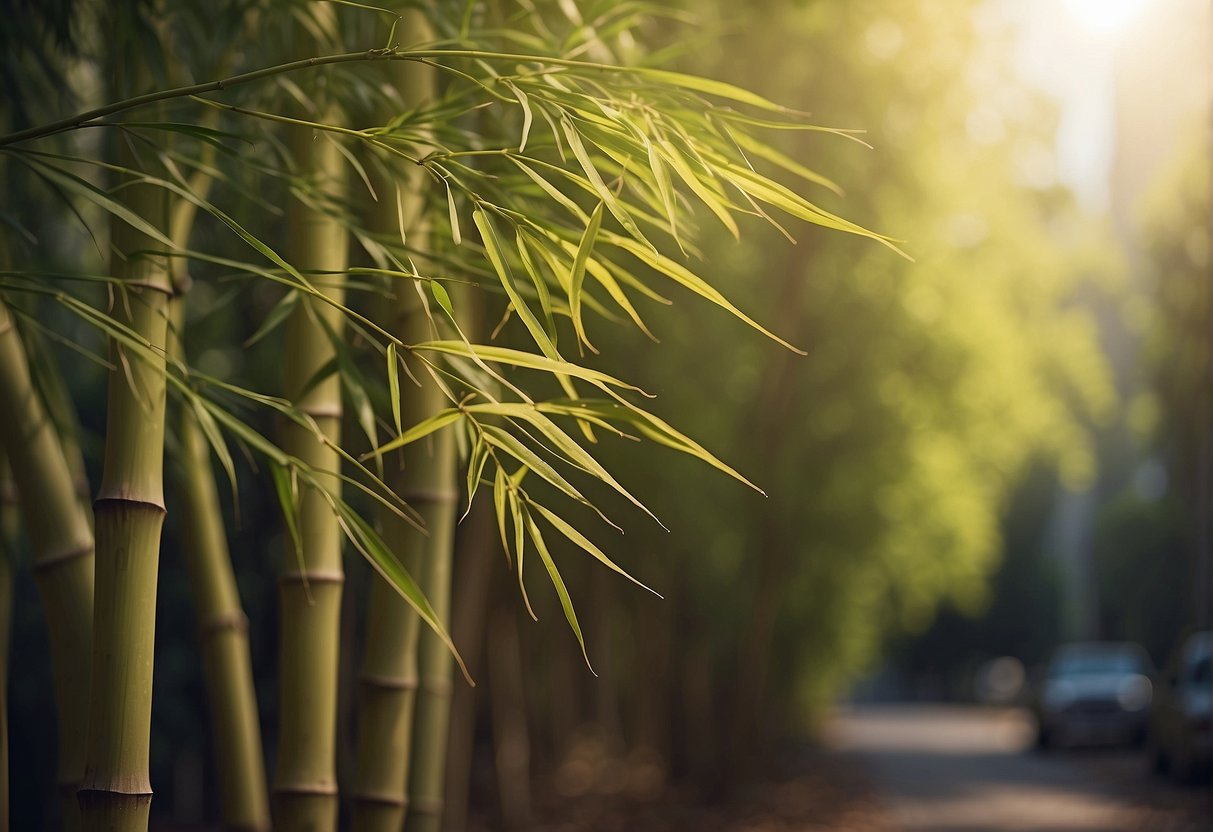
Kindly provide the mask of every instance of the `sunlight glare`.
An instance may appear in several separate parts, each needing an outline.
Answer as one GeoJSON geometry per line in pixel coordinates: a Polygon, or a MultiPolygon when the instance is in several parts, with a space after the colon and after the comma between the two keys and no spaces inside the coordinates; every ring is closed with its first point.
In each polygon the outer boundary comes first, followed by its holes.
{"type": "Polygon", "coordinates": [[[1111,35],[1124,30],[1146,6],[1146,0],[1066,0],[1065,7],[1070,16],[1087,31],[1100,35],[1111,35]]]}

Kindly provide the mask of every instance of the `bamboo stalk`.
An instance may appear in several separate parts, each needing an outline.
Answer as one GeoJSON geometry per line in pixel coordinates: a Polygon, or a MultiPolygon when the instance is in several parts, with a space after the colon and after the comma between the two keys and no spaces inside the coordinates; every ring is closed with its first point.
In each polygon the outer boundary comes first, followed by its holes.
{"type": "MultiPolygon", "coordinates": [[[[280,645],[279,739],[274,790],[277,829],[285,830],[334,830],[337,822],[336,729],[341,607],[343,579],[340,526],[323,493],[306,486],[297,497],[301,549],[285,552],[280,577],[281,628],[280,645]]],[[[282,449],[317,472],[338,472],[341,460],[332,445],[340,441],[342,405],[339,376],[333,372],[314,384],[314,377],[336,357],[329,333],[340,338],[343,321],[340,309],[303,298],[288,321],[285,392],[298,409],[309,415],[327,442],[292,421],[282,429],[282,449]]],[[[299,269],[341,273],[347,268],[347,231],[339,218],[292,199],[288,209],[288,259],[299,269]]],[[[333,141],[308,129],[290,128],[288,140],[297,175],[307,183],[315,198],[340,198],[345,186],[345,162],[333,141]]],[[[335,31],[336,18],[333,8],[325,3],[314,10],[324,30],[335,31]]],[[[345,295],[339,279],[326,279],[325,295],[340,304],[345,295]]],[[[319,118],[324,121],[338,121],[336,109],[330,102],[319,118]]],[[[341,491],[335,474],[323,483],[334,495],[341,491]]]]}
{"type": "MultiPolygon", "coordinates": [[[[421,622],[415,612],[386,581],[375,579],[372,584],[368,614],[366,647],[360,677],[360,716],[353,819],[356,832],[398,832],[404,822],[409,805],[409,784],[414,743],[421,622]]],[[[448,437],[438,436],[432,442],[414,443],[389,459],[385,478],[392,490],[418,510],[429,536],[423,536],[385,508],[379,515],[386,543],[423,585],[428,563],[449,556],[453,534],[453,451],[448,437]]],[[[411,248],[424,251],[429,245],[429,223],[424,211],[428,181],[419,168],[394,172],[396,181],[377,175],[379,192],[387,195],[400,188],[400,216],[395,200],[383,197],[368,213],[368,226],[392,234],[403,224],[411,248]]],[[[406,342],[430,337],[430,324],[414,286],[399,284],[385,314],[392,332],[406,342]]],[[[391,78],[408,106],[416,106],[433,96],[435,80],[433,69],[420,65],[399,65],[391,78]]],[[[400,402],[402,423],[411,424],[427,417],[444,405],[441,391],[427,378],[423,387],[403,389],[400,402]]],[[[424,16],[416,9],[404,11],[401,24],[409,39],[420,40],[430,36],[424,16]]],[[[381,107],[378,117],[385,122],[396,114],[381,107]]]]}
{"type": "Polygon", "coordinates": [[[93,536],[91,526],[77,497],[74,479],[58,436],[31,379],[26,353],[7,307],[0,303],[0,402],[0,431],[11,466],[24,523],[33,545],[33,571],[43,605],[50,637],[58,726],[57,778],[63,797],[65,826],[76,827],[76,792],[84,773],[93,605],[93,536]]]}
{"type": "MultiPolygon", "coordinates": [[[[229,552],[208,443],[194,414],[183,406],[177,420],[182,453],[178,484],[182,508],[182,541],[191,590],[195,600],[195,617],[203,654],[203,663],[215,749],[215,762],[220,802],[220,818],[224,829],[257,832],[270,829],[269,805],[248,635],[248,621],[242,609],[229,552]]],[[[183,300],[173,301],[174,336],[172,342],[176,355],[181,356],[184,319],[183,300]]]]}
{"type": "MultiPolygon", "coordinates": [[[[168,258],[157,253],[161,244],[114,216],[110,231],[111,275],[115,280],[111,315],[147,347],[141,351],[111,338],[105,447],[102,479],[94,507],[96,546],[92,660],[85,769],[78,797],[84,829],[138,832],[147,828],[152,793],[149,768],[156,595],[160,540],[164,519],[163,470],[166,388],[165,352],[168,330],[168,306],[172,291],[168,258]]],[[[138,38],[135,5],[125,2],[110,6],[110,78],[112,90],[125,91],[145,84],[148,73],[138,38]]],[[[129,211],[161,229],[168,228],[168,201],[162,188],[128,182],[114,195],[129,211]]],[[[126,138],[117,135],[112,160],[121,167],[138,170],[141,161],[126,138]]]]}
{"type": "MultiPolygon", "coordinates": [[[[146,830],[152,793],[148,770],[157,576],[161,532],[165,513],[163,490],[163,457],[166,380],[164,354],[168,329],[168,305],[172,290],[166,258],[154,253],[159,245],[144,234],[115,219],[111,230],[112,274],[122,281],[116,291],[112,314],[148,345],[149,354],[138,354],[119,343],[111,343],[106,443],[102,481],[94,507],[96,534],[96,602],[94,610],[94,643],[86,770],[79,797],[86,829],[146,830]]],[[[168,204],[163,191],[146,185],[130,185],[120,192],[124,204],[137,214],[164,228],[168,204]]],[[[119,144],[118,163],[131,168],[139,166],[131,148],[119,144]]]]}
{"type": "MultiPolygon", "coordinates": [[[[494,562],[500,553],[491,505],[483,500],[474,503],[467,517],[461,522],[455,545],[454,570],[459,579],[453,588],[451,634],[472,674],[478,675],[483,649],[494,562]]],[[[475,744],[477,705],[477,688],[456,684],[453,692],[446,764],[444,810],[442,826],[445,832],[461,832],[467,825],[471,770],[475,744]]]]}

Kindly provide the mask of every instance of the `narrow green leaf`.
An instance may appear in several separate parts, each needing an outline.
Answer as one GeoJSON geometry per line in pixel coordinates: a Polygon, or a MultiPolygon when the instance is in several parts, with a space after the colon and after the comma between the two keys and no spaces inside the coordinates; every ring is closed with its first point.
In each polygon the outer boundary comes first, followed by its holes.
{"type": "Polygon", "coordinates": [[[457,409],[443,409],[413,426],[396,438],[363,455],[362,459],[376,457],[405,446],[449,425],[459,420],[463,414],[457,409]]]}
{"type": "Polygon", "coordinates": [[[494,508],[499,532],[504,552],[509,563],[511,561],[510,548],[508,542],[506,508],[508,486],[505,473],[501,466],[497,465],[494,475],[494,508]]]}
{"type": "MultiPolygon", "coordinates": [[[[539,620],[531,604],[526,590],[524,576],[525,530],[525,522],[524,515],[525,507],[521,505],[516,489],[512,486],[508,493],[508,500],[515,532],[516,566],[518,584],[526,609],[532,620],[539,620]]],[[[525,466],[522,470],[525,476],[525,466]]]]}
{"type": "Polygon", "coordinates": [[[431,279],[428,283],[431,293],[435,300],[454,322],[455,317],[450,297],[444,286],[439,282],[431,279]]]}
{"type": "Polygon", "coordinates": [[[572,265],[570,275],[569,301],[574,328],[580,341],[593,351],[598,352],[589,341],[584,329],[581,312],[582,298],[581,298],[587,262],[596,242],[603,215],[604,203],[600,202],[592,213],[581,238],[572,265]]]}
{"type": "Polygon", "coordinates": [[[446,187],[449,217],[453,241],[456,246],[460,246],[462,241],[457,210],[452,190],[448,181],[444,177],[443,181],[446,187]]]}
{"type": "Polygon", "coordinates": [[[82,197],[123,221],[139,232],[166,246],[170,250],[176,250],[177,246],[165,233],[134,212],[128,207],[85,179],[40,161],[36,161],[19,154],[7,154],[33,169],[40,175],[53,182],[65,191],[82,197]]]}
{"type": "Polygon", "coordinates": [[[509,402],[468,406],[467,411],[474,413],[485,413],[523,420],[537,429],[554,445],[556,451],[570,462],[609,486],[655,520],[660,525],[660,521],[635,497],[620,484],[596,459],[577,443],[557,425],[534,406],[526,404],[509,402]]]}
{"type": "Polygon", "coordinates": [[[199,399],[194,398],[189,401],[197,423],[219,461],[227,477],[234,496],[238,494],[238,485],[233,460],[218,425],[213,417],[202,405],[199,399]]]}
{"type": "Polygon", "coordinates": [[[693,170],[677,148],[667,140],[662,138],[658,140],[667,161],[679,177],[729,231],[735,239],[740,239],[740,231],[729,210],[723,195],[714,192],[693,170]]]}
{"type": "Polygon", "coordinates": [[[563,374],[588,381],[600,383],[649,395],[639,388],[621,381],[601,372],[560,360],[554,360],[523,351],[487,345],[467,345],[458,341],[430,341],[415,345],[411,348],[418,351],[428,351],[479,358],[485,360],[555,374],[563,374]]]}
{"type": "Polygon", "coordinates": [[[547,283],[532,256],[529,245],[521,228],[516,231],[516,243],[521,260],[536,290],[544,316],[544,325],[553,345],[557,346],[557,335],[551,298],[547,283]]]}
{"type": "Polygon", "coordinates": [[[654,252],[634,241],[619,235],[610,235],[605,241],[628,252],[656,270],[710,301],[725,309],[750,326],[793,352],[803,355],[808,354],[771,332],[739,309],[729,301],[716,289],[685,267],[665,256],[654,252]]]}
{"type": "Polygon", "coordinates": [[[293,289],[288,291],[278,303],[272,308],[256,331],[243,343],[243,347],[247,349],[261,340],[285,321],[295,309],[299,298],[299,292],[293,289]]]}
{"type": "Polygon", "coordinates": [[[501,428],[491,425],[481,425],[487,442],[513,457],[529,469],[533,470],[541,477],[567,496],[584,505],[590,505],[588,500],[547,462],[519,439],[501,428]]]}
{"type": "Polygon", "coordinates": [[[419,615],[450,651],[470,685],[475,685],[461,656],[430,603],[414,579],[371,526],[356,512],[343,502],[338,501],[333,504],[348,538],[373,567],[419,615]]]}
{"type": "Polygon", "coordinates": [[[469,511],[479,486],[482,473],[489,456],[489,450],[487,445],[479,435],[477,435],[470,454],[468,464],[466,489],[467,493],[467,504],[464,514],[465,518],[469,511]]]}
{"type": "Polygon", "coordinates": [[[537,525],[523,506],[524,516],[530,536],[546,568],[559,599],[566,618],[582,650],[587,666],[597,676],[592,667],[586,650],[584,638],[567,588],[549,552],[537,525]]]}
{"type": "Polygon", "coordinates": [[[612,215],[632,236],[650,245],[638,226],[610,189],[604,183],[571,120],[562,116],[561,124],[571,149],[587,178],[612,215]]]}
{"type": "Polygon", "coordinates": [[[513,307],[537,344],[548,359],[561,361],[558,351],[538,320],[518,292],[514,276],[505,257],[491,220],[478,205],[473,212],[473,219],[480,232],[488,256],[513,307]]]}
{"type": "Polygon", "coordinates": [[[303,557],[303,549],[298,522],[298,509],[294,494],[292,479],[286,468],[278,464],[271,464],[270,468],[278,499],[296,555],[301,572],[306,573],[303,557]]]}
{"type": "Polygon", "coordinates": [[[398,436],[403,433],[401,415],[400,387],[398,357],[395,343],[389,342],[386,353],[388,373],[389,392],[394,426],[398,436]]]}
{"type": "Polygon", "coordinates": [[[761,109],[804,117],[805,113],[775,103],[751,91],[723,82],[697,76],[666,70],[647,68],[637,68],[636,72],[646,78],[662,84],[666,84],[753,106],[761,109]]]}
{"type": "Polygon", "coordinates": [[[532,503],[533,507],[562,534],[607,567],[660,598],[664,598],[659,593],[641,582],[620,567],[579,531],[565,520],[548,509],[536,503],[532,503]]]}

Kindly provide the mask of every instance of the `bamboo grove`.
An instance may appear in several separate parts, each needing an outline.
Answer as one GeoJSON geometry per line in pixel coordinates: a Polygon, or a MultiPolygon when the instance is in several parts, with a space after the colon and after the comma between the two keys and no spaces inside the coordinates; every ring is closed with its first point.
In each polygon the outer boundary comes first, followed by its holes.
{"type": "Polygon", "coordinates": [[[441,822],[452,690],[472,680],[452,633],[453,541],[460,516],[491,529],[478,545],[501,550],[517,585],[516,601],[531,612],[534,574],[543,576],[588,664],[585,629],[559,562],[576,550],[623,583],[631,577],[601,541],[614,534],[601,495],[613,494],[643,517],[649,511],[610,470],[619,438],[661,445],[749,486],[746,477],[646,407],[646,391],[595,366],[599,336],[610,325],[649,331],[644,318],[672,286],[722,308],[789,351],[796,349],[721,293],[698,246],[704,234],[740,236],[743,221],[783,229],[806,223],[896,246],[822,208],[807,196],[829,181],[758,139],[765,131],[819,131],[799,113],[724,82],[643,66],[622,66],[641,8],[627,5],[429,3],[398,9],[337,2],[169,3],[69,3],[70,21],[23,6],[29,37],[7,35],[6,79],[21,81],[0,116],[9,132],[0,141],[9,224],[0,249],[0,432],[23,529],[29,535],[55,669],[61,821],[67,829],[147,829],[152,798],[149,758],[158,574],[187,569],[208,696],[222,824],[239,829],[334,830],[345,805],[355,829],[436,829],[441,822]],[[272,746],[261,739],[248,633],[227,539],[245,522],[222,505],[251,490],[271,495],[279,510],[279,584],[277,725],[272,746]],[[339,663],[354,660],[342,628],[349,570],[373,572],[360,655],[356,757],[348,783],[338,778],[339,663]],[[80,358],[107,390],[104,421],[62,389],[82,370],[55,366],[65,351],[80,358]],[[87,486],[78,423],[103,424],[100,484],[87,486]],[[215,357],[235,351],[261,357],[265,373],[231,374],[215,357]],[[37,210],[24,212],[24,193],[37,194],[37,210]]]}

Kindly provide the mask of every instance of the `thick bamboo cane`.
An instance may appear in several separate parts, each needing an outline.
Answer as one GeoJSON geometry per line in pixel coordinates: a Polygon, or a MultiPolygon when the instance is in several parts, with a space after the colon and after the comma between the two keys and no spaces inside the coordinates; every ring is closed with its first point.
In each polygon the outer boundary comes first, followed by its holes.
{"type": "Polygon", "coordinates": [[[0,302],[0,402],[0,434],[9,458],[23,519],[33,547],[33,571],[43,606],[50,637],[58,727],[58,782],[63,793],[65,827],[77,827],[76,791],[84,774],[93,606],[93,535],[89,520],[77,496],[75,482],[57,433],[32,382],[27,356],[8,309],[0,302]]]}
{"type": "MultiPolygon", "coordinates": [[[[248,635],[248,622],[241,605],[231,561],[209,447],[196,416],[186,407],[181,408],[178,423],[181,452],[178,488],[182,510],[182,546],[195,604],[195,615],[203,656],[204,677],[208,693],[222,826],[233,832],[259,832],[270,829],[269,805],[248,635]]],[[[177,355],[183,354],[183,300],[174,300],[174,347],[177,355]]]]}
{"type": "MultiPolygon", "coordinates": [[[[415,706],[418,682],[418,643],[422,623],[409,605],[383,580],[374,580],[371,590],[366,645],[360,679],[360,717],[354,815],[355,832],[398,832],[405,820],[414,740],[415,706]]],[[[380,521],[386,543],[422,584],[429,563],[449,556],[453,532],[453,449],[448,438],[440,436],[429,442],[414,443],[388,460],[387,482],[396,494],[418,509],[429,535],[424,537],[388,510],[381,511],[380,521]]],[[[424,251],[429,244],[428,221],[424,214],[427,180],[419,168],[398,171],[396,181],[379,181],[380,193],[389,194],[399,188],[400,209],[395,200],[381,197],[367,217],[369,226],[393,234],[403,222],[410,247],[424,251]]],[[[385,315],[394,334],[407,343],[429,338],[430,324],[414,286],[400,283],[385,315]]],[[[434,70],[419,64],[394,67],[392,79],[407,106],[415,106],[434,96],[434,70]]],[[[422,388],[405,386],[400,401],[402,422],[408,425],[426,418],[443,405],[442,393],[427,377],[422,388]]],[[[407,10],[402,17],[402,29],[413,42],[426,39],[430,30],[419,11],[407,10]]],[[[396,114],[383,110],[379,114],[385,121],[396,114]]]]}
{"type": "MultiPolygon", "coordinates": [[[[120,282],[115,288],[112,315],[147,346],[143,351],[116,341],[111,342],[106,441],[102,480],[94,508],[96,535],[96,601],[94,611],[94,643],[86,768],[79,796],[85,829],[146,830],[150,807],[149,750],[156,593],[160,540],[164,517],[163,463],[166,386],[164,353],[168,330],[168,308],[172,291],[167,258],[155,253],[162,245],[116,218],[111,231],[112,273],[120,282]]],[[[120,192],[125,206],[162,229],[167,226],[167,201],[163,191],[150,185],[129,185],[120,192]]],[[[135,169],[139,163],[129,146],[119,142],[118,163],[135,169]]]]}
{"type": "MultiPolygon", "coordinates": [[[[301,552],[285,551],[280,577],[281,630],[280,643],[279,733],[274,791],[277,828],[286,832],[334,829],[337,821],[336,730],[341,601],[344,580],[340,526],[324,494],[311,487],[303,487],[297,498],[301,552]]],[[[340,441],[342,405],[339,375],[334,371],[317,382],[314,377],[331,363],[336,353],[330,337],[341,337],[343,315],[330,305],[302,299],[288,322],[284,389],[288,398],[314,421],[327,443],[294,421],[283,425],[282,449],[317,472],[334,472],[321,484],[334,494],[339,493],[339,457],[332,445],[340,441]]],[[[314,278],[330,298],[340,303],[344,296],[339,274],[347,268],[348,244],[346,228],[338,217],[293,199],[288,208],[288,259],[298,269],[332,273],[314,278]]],[[[340,199],[345,187],[345,162],[333,140],[307,129],[293,128],[288,137],[296,174],[306,182],[315,200],[340,199]]],[[[332,8],[326,5],[318,11],[331,31],[337,23],[332,8]]],[[[313,118],[335,122],[337,113],[331,105],[313,118]]]]}

